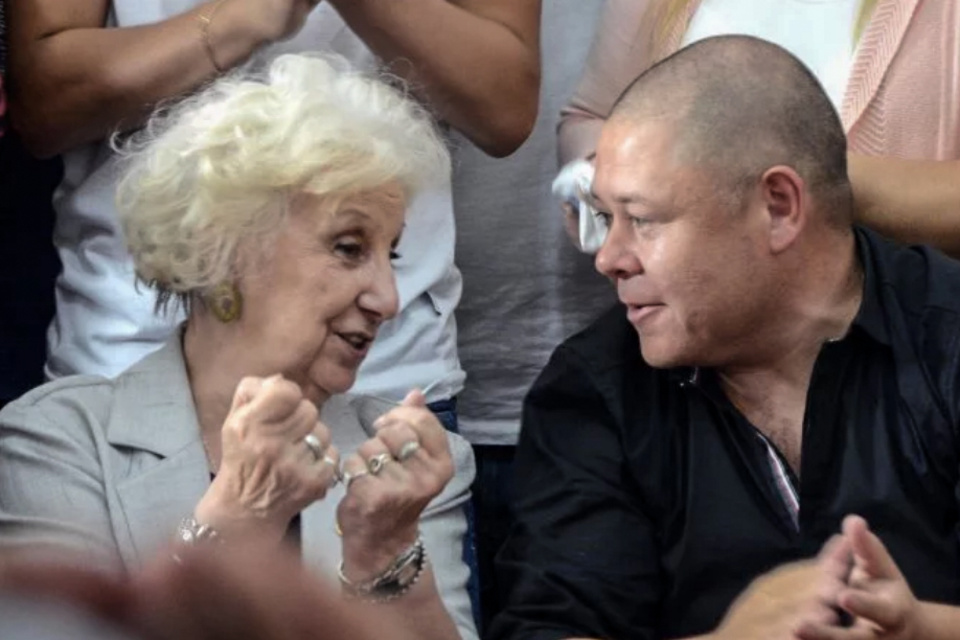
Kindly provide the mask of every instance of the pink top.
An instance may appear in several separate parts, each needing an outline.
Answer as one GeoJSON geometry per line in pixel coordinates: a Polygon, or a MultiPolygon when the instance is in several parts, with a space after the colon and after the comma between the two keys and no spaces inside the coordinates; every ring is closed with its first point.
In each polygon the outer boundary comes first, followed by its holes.
{"type": "MultiPolygon", "coordinates": [[[[871,155],[887,155],[910,159],[947,160],[960,159],[960,0],[879,0],[857,47],[840,114],[851,151],[871,155]]],[[[560,164],[592,152],[603,121],[619,94],[655,59],[660,59],[679,48],[686,26],[700,2],[694,0],[671,34],[667,34],[662,50],[649,53],[638,39],[645,30],[642,20],[651,0],[607,0],[591,53],[575,95],[563,111],[559,131],[560,164]]]]}

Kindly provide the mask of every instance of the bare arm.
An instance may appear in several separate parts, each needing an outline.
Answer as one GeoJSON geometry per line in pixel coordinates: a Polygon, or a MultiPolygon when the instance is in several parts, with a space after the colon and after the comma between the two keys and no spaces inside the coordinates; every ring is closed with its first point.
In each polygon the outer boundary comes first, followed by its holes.
{"type": "MultiPolygon", "coordinates": [[[[141,122],[158,101],[190,91],[217,73],[201,38],[200,16],[209,15],[216,2],[206,2],[190,11],[158,23],[128,28],[105,28],[109,0],[20,0],[8,4],[10,59],[10,117],[32,152],[41,156],[51,156],[84,143],[102,139],[118,128],[132,128],[141,122]]],[[[246,59],[259,46],[285,33],[306,15],[307,0],[281,0],[271,3],[260,0],[226,0],[217,9],[208,34],[220,68],[229,68],[246,59]]]]}
{"type": "Polygon", "coordinates": [[[390,63],[391,70],[411,82],[424,99],[448,122],[490,155],[505,156],[517,149],[531,132],[537,115],[540,74],[539,48],[540,0],[329,0],[348,24],[378,56],[390,63]]]}
{"type": "Polygon", "coordinates": [[[849,170],[855,196],[858,221],[902,242],[917,242],[930,244],[955,257],[960,257],[960,160],[940,161],[906,160],[888,157],[873,157],[849,154],[849,170]]]}
{"type": "Polygon", "coordinates": [[[616,100],[634,78],[648,66],[644,55],[640,55],[645,48],[636,40],[641,32],[641,21],[650,3],[645,0],[607,0],[595,34],[590,54],[577,88],[569,104],[562,110],[559,128],[559,159],[561,166],[575,159],[585,157],[593,152],[602,124],[608,116],[616,100]]]}

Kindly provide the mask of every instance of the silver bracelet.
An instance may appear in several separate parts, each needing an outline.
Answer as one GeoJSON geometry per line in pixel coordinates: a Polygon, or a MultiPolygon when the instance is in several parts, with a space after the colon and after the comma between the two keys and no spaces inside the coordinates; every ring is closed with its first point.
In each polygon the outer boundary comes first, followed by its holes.
{"type": "Polygon", "coordinates": [[[408,548],[399,554],[385,571],[371,579],[358,584],[352,583],[345,575],[342,559],[338,568],[338,576],[343,592],[349,597],[368,602],[383,603],[397,599],[404,595],[418,582],[428,563],[428,559],[422,538],[418,535],[417,540],[408,548]]]}
{"type": "MultiPolygon", "coordinates": [[[[189,516],[182,519],[178,526],[175,539],[178,547],[193,547],[198,545],[212,543],[221,544],[223,539],[218,531],[211,526],[199,523],[193,516],[189,516]]],[[[175,550],[172,557],[177,563],[181,562],[181,558],[175,550]]]]}

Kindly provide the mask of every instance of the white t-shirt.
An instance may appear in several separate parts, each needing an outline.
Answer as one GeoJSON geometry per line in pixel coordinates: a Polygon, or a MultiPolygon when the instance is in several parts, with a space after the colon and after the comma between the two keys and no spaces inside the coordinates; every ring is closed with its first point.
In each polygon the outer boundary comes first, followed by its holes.
{"type": "MultiPolygon", "coordinates": [[[[114,204],[117,170],[113,152],[103,141],[64,153],[64,179],[55,197],[56,218],[55,241],[64,267],[56,288],[57,315],[49,330],[47,373],[51,378],[76,373],[114,376],[162,345],[183,317],[174,313],[154,314],[155,294],[143,285],[136,288],[132,261],[125,247],[114,204]]],[[[453,262],[455,231],[450,185],[423,194],[411,204],[395,267],[401,314],[383,326],[360,372],[353,391],[399,401],[413,386],[429,387],[428,400],[450,398],[462,389],[464,378],[457,355],[454,310],[461,295],[461,277],[453,262]]],[[[332,51],[343,55],[360,68],[374,68],[377,60],[328,3],[322,3],[312,14],[297,37],[257,54],[260,60],[285,52],[332,51]]],[[[200,0],[113,0],[109,24],[124,27],[161,21],[195,7],[200,0]]]]}
{"type": "Polygon", "coordinates": [[[682,42],[684,46],[705,38],[718,35],[737,34],[754,36],[782,46],[798,58],[817,76],[838,111],[842,104],[855,48],[854,31],[860,0],[703,0],[691,20],[682,42]]]}
{"type": "Polygon", "coordinates": [[[513,445],[517,439],[523,398],[558,344],[587,325],[616,301],[615,289],[594,270],[593,257],[579,253],[565,233],[559,204],[549,189],[556,172],[556,129],[560,110],[573,91],[586,58],[602,6],[601,0],[548,0],[543,3],[542,32],[542,76],[539,118],[530,139],[514,154],[504,159],[491,159],[461,138],[454,155],[454,198],[457,223],[457,263],[464,276],[464,295],[457,312],[461,360],[469,378],[458,403],[461,433],[474,444],[513,445]]]}

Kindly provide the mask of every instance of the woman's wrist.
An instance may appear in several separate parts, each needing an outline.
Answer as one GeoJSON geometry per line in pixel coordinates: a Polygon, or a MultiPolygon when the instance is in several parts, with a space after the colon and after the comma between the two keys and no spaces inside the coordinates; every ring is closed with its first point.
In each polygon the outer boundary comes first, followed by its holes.
{"type": "Polygon", "coordinates": [[[394,558],[384,570],[363,581],[351,580],[346,575],[343,561],[339,564],[338,575],[342,589],[347,596],[370,602],[382,603],[398,599],[410,591],[420,579],[427,565],[427,555],[422,538],[418,535],[415,541],[394,558]]]}
{"type": "Polygon", "coordinates": [[[259,12],[251,10],[243,0],[219,0],[206,6],[200,21],[202,43],[213,63],[219,71],[228,70],[242,63],[258,50],[280,38],[282,34],[281,26],[263,18],[259,12]]]}
{"type": "Polygon", "coordinates": [[[418,541],[419,534],[416,528],[387,539],[370,540],[345,533],[343,538],[342,559],[343,576],[352,582],[365,582],[379,575],[389,568],[397,558],[418,541]]]}
{"type": "Polygon", "coordinates": [[[267,519],[248,512],[241,507],[222,497],[217,489],[216,480],[194,509],[193,518],[201,525],[212,528],[224,541],[241,540],[255,540],[259,542],[269,543],[280,542],[289,523],[275,523],[267,519]]]}

